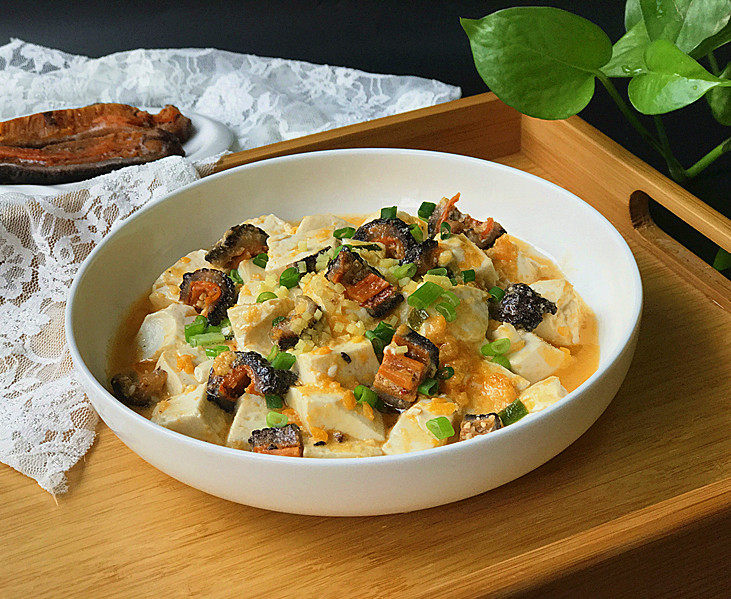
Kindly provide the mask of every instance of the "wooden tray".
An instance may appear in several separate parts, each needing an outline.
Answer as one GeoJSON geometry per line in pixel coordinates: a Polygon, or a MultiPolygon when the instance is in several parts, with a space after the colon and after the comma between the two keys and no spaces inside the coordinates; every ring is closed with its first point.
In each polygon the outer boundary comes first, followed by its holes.
{"type": "Polygon", "coordinates": [[[495,160],[552,180],[582,197],[609,218],[628,241],[640,266],[645,290],[645,308],[638,350],[628,377],[608,410],[584,436],[549,463],[516,481],[475,498],[447,506],[401,515],[346,519],[293,516],[249,508],[206,495],[158,472],[129,451],[104,425],[86,460],[72,471],[72,491],[55,502],[32,481],[9,468],[0,468],[0,597],[134,597],[396,597],[569,596],[574,597],[721,596],[729,584],[731,481],[729,474],[731,294],[729,282],[654,226],[646,208],[650,196],[725,248],[731,249],[730,222],[576,117],[552,123],[523,117],[487,94],[227,156],[218,170],[274,156],[319,149],[370,146],[436,149],[495,160]]]}

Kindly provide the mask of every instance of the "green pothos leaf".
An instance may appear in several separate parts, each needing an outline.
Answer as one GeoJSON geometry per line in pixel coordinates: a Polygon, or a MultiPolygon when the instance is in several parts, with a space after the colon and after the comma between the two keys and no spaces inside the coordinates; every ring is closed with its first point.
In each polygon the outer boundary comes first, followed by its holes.
{"type": "MultiPolygon", "coordinates": [[[[720,86],[710,90],[706,96],[707,101],[710,107],[714,117],[718,122],[726,126],[731,126],[731,87],[722,87],[720,86]]],[[[731,79],[731,63],[729,63],[721,73],[719,78],[726,79],[731,79]]]]}

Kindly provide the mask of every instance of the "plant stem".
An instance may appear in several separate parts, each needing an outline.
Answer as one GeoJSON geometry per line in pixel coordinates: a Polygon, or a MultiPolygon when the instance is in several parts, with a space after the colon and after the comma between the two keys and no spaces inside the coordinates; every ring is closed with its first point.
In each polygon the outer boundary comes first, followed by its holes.
{"type": "Polygon", "coordinates": [[[718,64],[712,51],[707,54],[707,57],[712,73],[717,77],[719,77],[721,72],[719,68],[718,64]]]}
{"type": "Polygon", "coordinates": [[[675,157],[672,152],[667,134],[660,116],[655,115],[653,118],[658,132],[660,143],[663,149],[662,155],[665,159],[672,178],[677,182],[681,182],[687,178],[687,174],[680,163],[675,157]]]}
{"type": "Polygon", "coordinates": [[[684,170],[684,175],[689,178],[695,177],[725,153],[731,151],[731,136],[714,148],[689,168],[684,170]]]}
{"type": "Polygon", "coordinates": [[[660,154],[667,159],[665,150],[642,124],[634,113],[625,102],[609,78],[598,70],[595,74],[604,86],[615,103],[630,123],[647,142],[660,154]]]}

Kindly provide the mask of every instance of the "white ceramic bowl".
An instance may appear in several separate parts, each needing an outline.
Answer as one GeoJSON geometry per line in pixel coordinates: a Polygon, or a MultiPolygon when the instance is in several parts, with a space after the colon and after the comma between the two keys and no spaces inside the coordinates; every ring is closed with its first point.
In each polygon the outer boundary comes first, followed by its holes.
{"type": "Polygon", "coordinates": [[[66,314],[67,340],[81,380],[101,418],[129,448],[158,469],[191,486],[226,499],[271,510],[318,515],[374,515],[426,508],[474,496],[521,476],[558,454],[587,430],[607,407],[625,376],[634,351],[643,297],[638,268],[625,241],[605,218],[578,197],[542,179],[502,165],[463,156],[411,150],[359,149],[308,153],[257,162],[214,175],[179,190],[137,213],[107,237],[83,263],[72,288],[66,314]],[[210,246],[226,228],[247,218],[271,212],[291,221],[312,213],[365,213],[393,204],[415,211],[423,200],[434,201],[461,191],[460,209],[477,217],[493,216],[512,234],[524,239],[555,260],[597,316],[601,356],[598,369],[583,385],[553,406],[494,433],[444,447],[401,455],[335,460],[260,455],[198,441],[156,425],[118,402],[107,390],[107,347],[130,304],[144,293],[160,273],[181,256],[197,248],[210,246]]]}

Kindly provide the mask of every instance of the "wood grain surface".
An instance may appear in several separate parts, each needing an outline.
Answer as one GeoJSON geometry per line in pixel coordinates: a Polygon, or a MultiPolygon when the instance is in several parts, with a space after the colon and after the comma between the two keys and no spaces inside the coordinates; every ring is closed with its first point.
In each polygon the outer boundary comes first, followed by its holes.
{"type": "Polygon", "coordinates": [[[638,189],[660,201],[721,241],[729,234],[720,215],[698,211],[674,185],[578,119],[551,123],[523,118],[486,95],[227,157],[225,166],[313,148],[354,145],[422,147],[487,157],[555,181],[580,195],[608,217],[628,241],[640,268],[646,295],[638,349],[627,378],[607,411],[585,435],[554,459],[520,479],[482,495],[450,505],[406,514],[351,519],[296,516],[258,510],[209,496],[160,473],[132,453],[102,424],[94,447],[71,474],[71,492],[55,501],[31,480],[0,465],[0,597],[255,597],[259,598],[484,597],[700,597],[723,596],[730,586],[728,569],[731,486],[730,473],[731,317],[720,299],[728,298],[726,283],[693,260],[672,239],[661,249],[641,229],[649,224],[630,212],[630,194],[638,189]]]}

